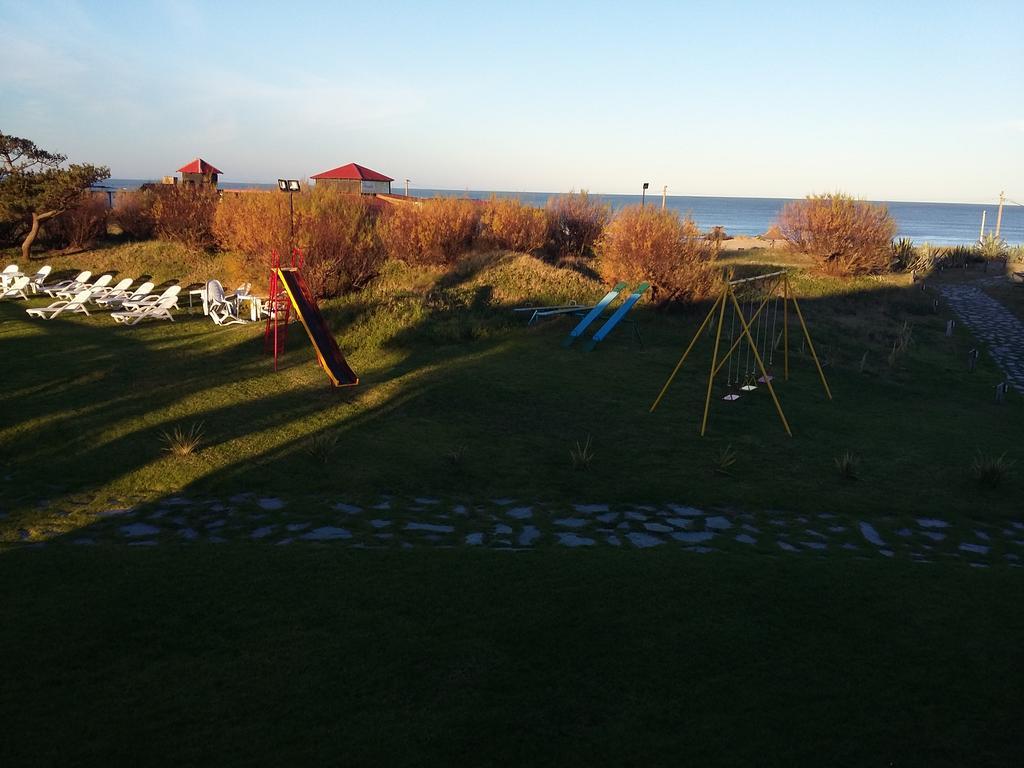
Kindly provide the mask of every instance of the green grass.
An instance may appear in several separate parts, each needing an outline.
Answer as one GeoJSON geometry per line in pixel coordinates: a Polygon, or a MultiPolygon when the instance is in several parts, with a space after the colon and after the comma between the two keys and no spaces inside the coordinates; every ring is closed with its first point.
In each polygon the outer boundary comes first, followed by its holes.
{"type": "MultiPolygon", "coordinates": [[[[795,436],[784,435],[764,388],[729,405],[716,388],[708,438],[697,437],[711,342],[700,344],[655,416],[647,410],[707,308],[670,312],[640,306],[641,347],[620,331],[593,353],[560,348],[568,320],[527,327],[512,305],[594,299],[603,292],[597,281],[523,256],[481,254],[448,275],[392,265],[364,292],[324,303],[325,314],[363,384],[351,390],[331,391],[300,327],[293,327],[278,373],[263,352],[260,326],[217,328],[197,312],[179,314],[176,322],[121,328],[102,315],[29,322],[20,303],[0,303],[0,344],[4,374],[0,398],[0,676],[0,765],[217,764],[1018,765],[1024,747],[1016,724],[1021,710],[1021,571],[1001,565],[1005,545],[994,543],[990,569],[965,568],[952,534],[933,565],[911,563],[893,530],[917,514],[951,519],[960,531],[996,532],[1018,519],[1024,483],[1015,467],[997,487],[979,486],[970,471],[977,452],[1019,460],[1023,404],[1015,393],[1002,408],[990,402],[998,372],[985,357],[973,375],[962,364],[974,341],[963,328],[947,340],[944,311],[932,312],[933,294],[898,278],[840,281],[798,273],[793,278],[836,400],[826,402],[810,358],[794,340],[791,380],[777,387],[795,436]],[[773,543],[700,556],[679,549],[575,551],[548,545],[523,553],[430,548],[409,551],[245,544],[258,512],[250,496],[227,525],[244,532],[226,544],[135,548],[65,544],[100,529],[96,512],[140,501],[196,500],[189,512],[205,522],[199,500],[220,500],[242,492],[278,496],[302,519],[336,520],[331,503],[431,496],[492,509],[500,496],[533,502],[679,503],[750,511],[784,510],[799,536],[810,513],[832,512],[858,537],[853,520],[872,520],[897,552],[892,561],[840,552],[835,538],[827,556],[783,554],[773,543]],[[203,423],[203,441],[191,455],[172,456],[162,435],[203,423]],[[834,461],[848,452],[859,458],[856,482],[840,476],[834,461]],[[570,452],[592,436],[589,468],[574,468],[570,452]],[[890,363],[893,340],[909,326],[912,342],[890,363]]],[[[149,263],[163,280],[192,258],[151,242],[77,255],[61,269],[149,263]]],[[[741,275],[765,270],[764,253],[729,255],[741,275]]]]}
{"type": "Polygon", "coordinates": [[[368,499],[383,492],[468,499],[506,497],[543,501],[664,502],[879,515],[895,512],[996,517],[1018,511],[1024,485],[1016,472],[998,489],[978,488],[969,471],[977,450],[1018,459],[1023,402],[1014,393],[1001,409],[990,402],[997,371],[984,357],[976,374],[966,373],[965,353],[975,342],[963,332],[944,338],[945,314],[931,314],[932,294],[893,282],[797,277],[796,285],[835,397],[827,402],[812,363],[794,333],[791,382],[777,380],[780,399],[796,436],[786,437],[764,388],[732,404],[721,401],[724,387],[716,387],[707,439],[698,435],[711,341],[700,344],[655,415],[647,410],[704,312],[666,313],[645,307],[636,313],[646,346],[640,347],[622,330],[594,353],[560,348],[569,320],[529,327],[510,311],[513,298],[559,301],[560,280],[573,280],[569,294],[583,301],[601,293],[600,286],[522,256],[491,263],[480,262],[452,277],[392,268],[377,287],[325,305],[327,317],[363,383],[352,390],[331,391],[300,327],[294,327],[278,373],[261,350],[262,326],[218,328],[197,312],[180,314],[176,322],[121,328],[102,315],[32,322],[19,302],[0,304],[0,331],[5,373],[0,408],[10,416],[0,429],[0,466],[7,477],[0,500],[8,514],[0,533],[11,542],[19,529],[68,525],[52,513],[64,500],[86,496],[102,508],[111,499],[154,499],[177,492],[218,496],[245,491],[368,499]],[[204,423],[204,446],[193,456],[168,455],[161,434],[198,422],[204,423]],[[849,451],[861,458],[858,484],[843,483],[833,460],[849,451]],[[590,471],[574,471],[569,451],[592,435],[590,471]],[[310,458],[310,444],[325,432],[337,440],[327,462],[310,458]],[[910,350],[890,365],[892,342],[907,322],[913,330],[910,350]],[[737,454],[729,476],[716,471],[716,456],[729,444],[737,454]]]}
{"type": "Polygon", "coordinates": [[[1015,571],[920,566],[905,562],[785,560],[689,555],[679,552],[545,551],[508,556],[486,551],[359,552],[331,549],[198,547],[94,552],[56,548],[0,556],[0,707],[6,735],[0,743],[0,762],[7,766],[143,764],[548,765],[1010,766],[1022,755],[1022,581],[1015,571]]]}

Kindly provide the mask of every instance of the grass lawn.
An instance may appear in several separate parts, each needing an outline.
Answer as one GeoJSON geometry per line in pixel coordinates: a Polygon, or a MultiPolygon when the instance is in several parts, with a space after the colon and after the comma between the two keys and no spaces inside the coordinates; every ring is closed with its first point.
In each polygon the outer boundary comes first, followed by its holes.
{"type": "Polygon", "coordinates": [[[899,561],[826,561],[690,555],[674,550],[639,552],[549,550],[515,554],[459,550],[377,551],[199,546],[190,548],[80,550],[67,548],[10,552],[0,558],[0,705],[6,736],[0,743],[0,763],[9,766],[142,764],[543,765],[1013,766],[1024,756],[1019,720],[1024,705],[1022,583],[1017,571],[917,565],[899,561]]]}
{"type": "MultiPolygon", "coordinates": [[[[0,764],[384,764],[1019,765],[1022,758],[1021,575],[1024,481],[1014,466],[999,483],[976,483],[970,468],[977,453],[1020,461],[1024,403],[1016,392],[1000,407],[990,397],[1000,374],[984,355],[973,374],[963,364],[975,340],[963,326],[949,339],[937,291],[899,277],[840,281],[796,269],[793,280],[836,399],[827,402],[808,354],[794,341],[791,381],[775,380],[795,437],[786,437],[764,388],[727,404],[716,386],[708,437],[698,436],[711,342],[701,342],[655,416],[647,410],[708,307],[665,313],[643,304],[636,313],[643,345],[622,328],[595,352],[561,348],[568,320],[528,327],[512,306],[592,300],[604,288],[578,270],[556,269],[526,255],[474,255],[450,275],[393,265],[361,293],[323,303],[325,314],[362,384],[332,392],[300,327],[293,327],[279,372],[262,352],[262,325],[217,328],[197,311],[179,313],[175,322],[120,328],[105,316],[29,320],[22,303],[0,302],[4,384],[0,392],[0,719],[0,764]],[[529,552],[497,552],[512,503],[535,505],[533,521],[572,525],[582,504],[603,505],[629,536],[649,537],[685,504],[707,510],[707,527],[657,534],[678,541],[701,536],[717,551],[701,556],[678,547],[567,549],[548,534],[529,552]],[[267,545],[319,525],[380,543],[374,550],[307,543],[267,545]],[[205,443],[194,456],[176,457],[164,452],[163,431],[202,422],[205,443]],[[121,532],[132,525],[155,531],[148,547],[126,547],[121,532]],[[590,437],[595,457],[586,469],[574,468],[569,451],[590,437]],[[841,477],[834,460],[847,452],[859,458],[855,479],[841,477]],[[452,545],[483,525],[490,532],[479,550],[452,545]],[[411,537],[409,525],[428,519],[444,536],[411,537]],[[742,524],[762,538],[749,546],[736,535],[742,524]],[[730,450],[737,461],[723,474],[718,458],[730,450]],[[906,353],[890,354],[900,334],[910,338],[906,353]]],[[[57,269],[128,270],[148,262],[156,278],[198,274],[194,259],[150,242],[54,259],[57,269]]],[[[725,257],[739,274],[764,271],[773,257],[762,252],[725,257]]]]}

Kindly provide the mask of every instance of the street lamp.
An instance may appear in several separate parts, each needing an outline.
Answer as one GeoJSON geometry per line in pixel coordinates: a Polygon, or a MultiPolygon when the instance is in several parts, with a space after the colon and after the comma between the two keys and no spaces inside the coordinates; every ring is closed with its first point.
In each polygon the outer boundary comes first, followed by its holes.
{"type": "Polygon", "coordinates": [[[290,221],[290,237],[289,246],[291,251],[294,252],[294,218],[293,193],[301,190],[300,184],[298,180],[290,179],[278,179],[278,187],[280,191],[288,193],[289,197],[290,221]]]}
{"type": "Polygon", "coordinates": [[[644,182],[642,186],[642,207],[646,206],[645,205],[645,197],[646,191],[649,187],[649,182],[644,182]]]}

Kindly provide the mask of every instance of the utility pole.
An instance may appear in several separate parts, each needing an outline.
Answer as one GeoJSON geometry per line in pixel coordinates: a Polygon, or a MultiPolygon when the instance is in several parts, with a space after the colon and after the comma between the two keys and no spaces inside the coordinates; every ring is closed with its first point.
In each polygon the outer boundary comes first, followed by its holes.
{"type": "Polygon", "coordinates": [[[661,207],[663,211],[666,207],[667,184],[663,186],[662,201],[662,205],[661,207]]]}
{"type": "Polygon", "coordinates": [[[982,242],[984,239],[984,234],[986,217],[987,211],[983,210],[980,233],[979,236],[979,242],[982,242]]]}
{"type": "Polygon", "coordinates": [[[408,197],[409,195],[409,185],[410,181],[407,177],[407,179],[405,179],[405,196],[408,197]]]}
{"type": "Polygon", "coordinates": [[[1005,192],[1001,190],[999,198],[999,203],[997,215],[997,219],[995,229],[995,237],[997,241],[1000,236],[1001,222],[1005,197],[1005,192]]]}
{"type": "Polygon", "coordinates": [[[649,187],[649,182],[643,182],[642,189],[642,207],[645,207],[645,199],[646,191],[649,187]]]}

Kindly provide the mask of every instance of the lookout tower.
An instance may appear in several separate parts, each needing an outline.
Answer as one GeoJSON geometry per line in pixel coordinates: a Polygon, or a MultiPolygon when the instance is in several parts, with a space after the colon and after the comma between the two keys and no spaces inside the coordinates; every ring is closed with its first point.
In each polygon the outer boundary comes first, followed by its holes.
{"type": "Polygon", "coordinates": [[[352,163],[311,176],[318,186],[323,185],[339,189],[344,192],[354,194],[390,194],[392,178],[378,172],[355,163],[352,163]]]}
{"type": "Polygon", "coordinates": [[[192,161],[177,170],[181,175],[181,181],[182,185],[192,185],[196,186],[205,185],[216,187],[218,183],[218,177],[221,173],[221,171],[206,161],[200,158],[196,158],[192,161]]]}

